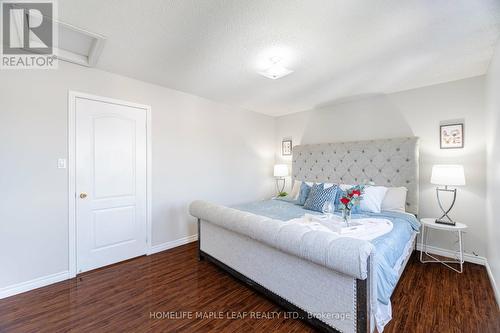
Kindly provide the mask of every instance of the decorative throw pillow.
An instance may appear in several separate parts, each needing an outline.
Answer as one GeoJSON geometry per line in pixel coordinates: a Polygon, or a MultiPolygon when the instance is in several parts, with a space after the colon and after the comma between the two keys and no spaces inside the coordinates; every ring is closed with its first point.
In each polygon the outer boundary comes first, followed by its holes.
{"type": "Polygon", "coordinates": [[[302,205],[304,205],[308,197],[311,190],[312,186],[311,186],[304,182],[302,182],[299,193],[298,201],[297,204],[302,205]]]}
{"type": "Polygon", "coordinates": [[[387,187],[379,186],[368,186],[364,188],[364,193],[360,205],[360,210],[365,212],[380,213],[381,211],[382,202],[384,198],[387,191],[387,187]]]}
{"type": "Polygon", "coordinates": [[[337,192],[337,186],[335,185],[331,186],[327,188],[324,188],[324,184],[314,184],[304,205],[304,208],[310,210],[317,211],[321,212],[324,204],[329,201],[333,203],[337,192]]]}
{"type": "Polygon", "coordinates": [[[406,187],[389,187],[382,202],[381,210],[390,211],[398,211],[405,212],[407,189],[406,187]]]}
{"type": "Polygon", "coordinates": [[[346,192],[342,189],[339,187],[336,193],[336,195],[334,201],[335,210],[339,210],[340,204],[340,199],[346,192]]]}

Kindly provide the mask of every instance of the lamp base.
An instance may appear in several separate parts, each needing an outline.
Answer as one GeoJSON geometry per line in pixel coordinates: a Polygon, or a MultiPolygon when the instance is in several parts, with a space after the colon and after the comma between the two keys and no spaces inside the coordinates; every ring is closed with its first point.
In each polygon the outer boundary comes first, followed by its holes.
{"type": "Polygon", "coordinates": [[[437,220],[436,218],[435,223],[440,224],[454,226],[457,224],[453,221],[450,221],[438,219],[437,220]]]}
{"type": "Polygon", "coordinates": [[[456,199],[456,193],[457,193],[456,189],[449,189],[448,186],[445,186],[445,189],[437,187],[436,189],[436,193],[438,202],[438,204],[443,213],[443,215],[435,220],[435,223],[440,224],[452,226],[455,226],[456,224],[450,217],[448,214],[452,209],[455,203],[456,199]],[[450,207],[446,210],[443,208],[440,197],[440,192],[448,192],[453,194],[453,198],[450,207]]]}
{"type": "MultiPolygon", "coordinates": [[[[277,196],[279,197],[283,196],[282,193],[285,193],[284,190],[286,183],[286,179],[283,177],[276,177],[276,182],[277,196]],[[282,183],[281,188],[279,184],[281,180],[282,183]]],[[[285,195],[286,197],[286,194],[285,195]]]]}

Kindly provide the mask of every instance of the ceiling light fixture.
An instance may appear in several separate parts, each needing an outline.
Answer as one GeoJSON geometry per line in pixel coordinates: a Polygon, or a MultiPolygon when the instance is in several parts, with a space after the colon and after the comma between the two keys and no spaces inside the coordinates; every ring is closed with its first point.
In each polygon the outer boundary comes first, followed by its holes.
{"type": "Polygon", "coordinates": [[[272,56],[274,57],[269,58],[269,60],[271,64],[268,68],[258,73],[262,75],[273,80],[281,78],[292,73],[293,73],[293,71],[283,66],[282,61],[283,63],[283,58],[276,56],[272,56]]]}

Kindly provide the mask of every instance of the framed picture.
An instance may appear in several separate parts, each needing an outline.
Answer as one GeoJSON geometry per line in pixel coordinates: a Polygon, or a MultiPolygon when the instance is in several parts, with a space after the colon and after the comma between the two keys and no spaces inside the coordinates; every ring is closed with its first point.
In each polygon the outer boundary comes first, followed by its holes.
{"type": "Polygon", "coordinates": [[[283,140],[282,143],[282,155],[285,156],[291,156],[292,154],[292,140],[283,140]]]}
{"type": "Polygon", "coordinates": [[[449,124],[440,126],[440,149],[445,149],[464,148],[464,126],[463,122],[458,124],[449,124]]]}

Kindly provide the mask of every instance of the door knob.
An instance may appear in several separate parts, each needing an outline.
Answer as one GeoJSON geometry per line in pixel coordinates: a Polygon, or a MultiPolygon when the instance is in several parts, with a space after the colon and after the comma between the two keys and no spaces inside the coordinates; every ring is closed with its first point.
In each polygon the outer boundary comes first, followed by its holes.
{"type": "Polygon", "coordinates": [[[81,194],[80,192],[80,197],[81,199],[85,199],[87,197],[87,193],[82,192],[81,194]]]}

